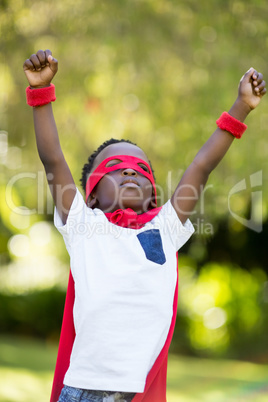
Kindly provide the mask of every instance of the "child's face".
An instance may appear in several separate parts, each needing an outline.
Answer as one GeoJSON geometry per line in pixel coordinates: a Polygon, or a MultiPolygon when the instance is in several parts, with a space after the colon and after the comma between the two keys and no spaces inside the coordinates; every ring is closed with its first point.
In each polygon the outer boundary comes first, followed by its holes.
{"type": "MultiPolygon", "coordinates": [[[[105,212],[113,212],[118,209],[132,208],[136,213],[142,213],[156,206],[154,202],[153,187],[149,179],[138,172],[131,168],[112,171],[104,175],[92,192],[88,199],[87,205],[92,208],[98,208],[105,212]]],[[[93,165],[92,172],[104,159],[117,155],[127,155],[139,158],[149,163],[148,159],[144,152],[138,147],[132,144],[122,142],[110,145],[103,149],[97,156],[93,165]]],[[[111,166],[119,160],[117,159],[108,162],[107,166],[111,166]]]]}

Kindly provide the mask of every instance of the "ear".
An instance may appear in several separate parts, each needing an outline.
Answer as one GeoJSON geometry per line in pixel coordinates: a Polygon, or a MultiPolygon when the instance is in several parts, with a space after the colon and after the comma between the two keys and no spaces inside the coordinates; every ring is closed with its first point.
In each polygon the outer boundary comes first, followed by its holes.
{"type": "Polygon", "coordinates": [[[87,206],[92,209],[96,208],[98,203],[97,199],[95,197],[93,192],[92,194],[90,194],[87,200],[87,206]]]}

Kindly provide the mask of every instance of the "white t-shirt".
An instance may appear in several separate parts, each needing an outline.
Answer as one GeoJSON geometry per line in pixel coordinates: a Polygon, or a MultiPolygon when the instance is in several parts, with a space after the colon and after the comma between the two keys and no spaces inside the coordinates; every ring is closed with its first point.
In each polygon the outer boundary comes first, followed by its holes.
{"type": "Polygon", "coordinates": [[[157,215],[141,229],[122,228],[109,222],[102,211],[98,209],[93,210],[87,207],[80,192],[77,190],[66,224],[63,224],[56,210],[54,219],[55,225],[63,236],[70,257],[72,274],[75,282],[75,300],[73,313],[76,336],[71,356],[70,366],[65,376],[64,384],[77,388],[129,392],[143,392],[147,375],[165,343],[172,319],[174,294],[177,278],[177,267],[176,252],[189,238],[195,230],[189,220],[182,226],[170,201],[168,201],[157,215]]]}

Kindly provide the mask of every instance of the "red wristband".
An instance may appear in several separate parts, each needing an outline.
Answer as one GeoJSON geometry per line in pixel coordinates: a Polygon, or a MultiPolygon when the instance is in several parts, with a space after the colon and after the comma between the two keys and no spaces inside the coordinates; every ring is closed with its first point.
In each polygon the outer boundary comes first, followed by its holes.
{"type": "Polygon", "coordinates": [[[223,112],[219,119],[216,122],[216,123],[220,129],[225,130],[229,132],[235,137],[239,139],[240,139],[247,128],[247,125],[236,119],[228,113],[227,112],[223,112]]]}
{"type": "Polygon", "coordinates": [[[47,104],[56,100],[55,89],[55,85],[51,83],[49,87],[37,88],[32,89],[29,85],[26,89],[26,97],[27,103],[28,105],[33,107],[40,106],[47,104]]]}

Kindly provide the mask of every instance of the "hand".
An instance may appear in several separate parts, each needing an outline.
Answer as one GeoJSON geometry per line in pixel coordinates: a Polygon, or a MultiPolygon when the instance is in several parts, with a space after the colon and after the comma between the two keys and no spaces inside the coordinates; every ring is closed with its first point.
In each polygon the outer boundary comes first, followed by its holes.
{"type": "Polygon", "coordinates": [[[24,62],[23,67],[25,73],[29,83],[32,88],[39,88],[49,86],[52,80],[58,69],[58,61],[52,57],[52,54],[50,50],[40,50],[35,54],[34,54],[28,59],[24,62]]]}
{"type": "Polygon", "coordinates": [[[254,68],[250,68],[241,79],[240,81],[238,93],[238,98],[242,101],[247,105],[248,105],[251,110],[257,107],[261,100],[262,96],[264,96],[266,92],[266,88],[265,87],[266,83],[263,79],[263,75],[255,70],[254,68]]]}

